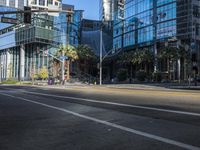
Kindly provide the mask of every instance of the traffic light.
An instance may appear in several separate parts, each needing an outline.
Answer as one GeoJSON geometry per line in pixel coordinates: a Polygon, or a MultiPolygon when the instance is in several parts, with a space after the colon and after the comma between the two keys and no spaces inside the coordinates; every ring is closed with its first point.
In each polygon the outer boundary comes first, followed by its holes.
{"type": "Polygon", "coordinates": [[[24,11],[24,23],[27,24],[31,24],[31,8],[30,7],[26,7],[25,5],[24,9],[25,13],[24,11]]]}

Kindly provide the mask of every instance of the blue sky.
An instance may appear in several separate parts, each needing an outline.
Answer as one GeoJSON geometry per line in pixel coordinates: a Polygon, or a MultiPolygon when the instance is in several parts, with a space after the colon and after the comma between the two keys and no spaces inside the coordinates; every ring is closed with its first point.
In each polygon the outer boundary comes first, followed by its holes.
{"type": "Polygon", "coordinates": [[[99,0],[63,0],[63,3],[70,4],[74,5],[75,7],[75,9],[79,9],[84,10],[84,18],[90,19],[94,19],[98,20],[99,18],[99,0]]]}

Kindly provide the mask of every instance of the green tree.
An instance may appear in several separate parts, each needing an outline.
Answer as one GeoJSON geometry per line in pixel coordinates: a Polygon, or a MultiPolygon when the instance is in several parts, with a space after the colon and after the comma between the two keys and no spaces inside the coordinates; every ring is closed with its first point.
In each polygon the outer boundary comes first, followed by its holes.
{"type": "Polygon", "coordinates": [[[97,57],[94,52],[91,48],[92,47],[90,47],[87,45],[79,45],[77,48],[77,52],[79,59],[86,60],[96,59],[97,57]]]}
{"type": "Polygon", "coordinates": [[[165,60],[167,61],[167,65],[168,79],[171,80],[170,65],[172,63],[178,60],[179,59],[183,58],[185,62],[186,59],[186,61],[189,60],[188,57],[189,56],[187,51],[182,47],[178,47],[180,48],[176,47],[166,46],[165,48],[161,49],[159,54],[158,57],[161,60],[165,60]]]}
{"type": "Polygon", "coordinates": [[[77,48],[77,52],[79,59],[78,63],[79,69],[80,70],[78,71],[83,70],[83,72],[90,75],[90,76],[95,74],[93,74],[93,73],[96,68],[97,64],[97,57],[92,49],[92,48],[87,45],[79,45],[77,48]]]}
{"type": "Polygon", "coordinates": [[[124,52],[120,55],[118,60],[117,63],[122,64],[126,66],[129,66],[130,67],[129,76],[131,79],[132,79],[133,74],[132,76],[133,70],[133,66],[135,63],[134,64],[133,60],[135,56],[135,52],[134,51],[130,51],[128,52],[124,52]]]}
{"type": "Polygon", "coordinates": [[[136,67],[136,72],[140,66],[141,67],[142,63],[143,64],[145,65],[145,69],[144,69],[147,74],[147,69],[150,63],[151,64],[153,61],[153,55],[152,51],[151,51],[147,49],[141,49],[141,50],[125,52],[120,55],[120,57],[118,61],[118,63],[123,64],[129,65],[130,67],[130,71],[131,69],[130,74],[131,72],[130,76],[132,79],[132,68],[134,64],[136,67]]]}
{"type": "Polygon", "coordinates": [[[73,61],[78,59],[79,58],[77,52],[76,48],[70,45],[62,46],[64,45],[60,46],[58,50],[56,51],[55,56],[58,57],[63,56],[61,55],[67,56],[70,61],[73,61]]]}
{"type": "MultiPolygon", "coordinates": [[[[66,46],[61,45],[55,53],[55,55],[54,56],[58,58],[62,56],[63,56],[63,55],[68,57],[67,64],[69,65],[65,66],[65,70],[67,70],[68,74],[68,78],[69,80],[70,69],[71,63],[79,59],[79,57],[77,53],[77,49],[74,47],[70,45],[64,45],[66,46]]],[[[57,77],[59,77],[60,79],[61,74],[61,62],[56,59],[53,59],[53,65],[54,67],[52,68],[55,68],[57,77]],[[58,73],[59,71],[60,73],[58,73]]]]}

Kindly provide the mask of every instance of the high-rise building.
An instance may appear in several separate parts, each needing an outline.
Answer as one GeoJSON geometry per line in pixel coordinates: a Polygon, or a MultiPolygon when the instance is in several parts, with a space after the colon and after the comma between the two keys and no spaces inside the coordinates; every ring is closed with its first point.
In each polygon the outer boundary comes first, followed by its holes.
{"type": "MultiPolygon", "coordinates": [[[[86,45],[87,45],[92,48],[92,49],[98,57],[100,53],[100,30],[102,23],[102,21],[97,20],[93,20],[83,19],[81,25],[81,44],[86,45]],[[91,38],[92,37],[94,38],[91,38]]],[[[111,29],[105,24],[102,29],[103,31],[103,35],[102,33],[103,39],[103,55],[105,55],[111,48],[112,50],[112,36],[109,34],[112,33],[111,29]]]]}
{"type": "Polygon", "coordinates": [[[50,9],[57,10],[61,9],[62,5],[61,0],[28,0],[28,6],[32,8],[33,9],[38,9],[42,10],[43,8],[43,10],[50,9]]]}
{"type": "Polygon", "coordinates": [[[22,0],[1,0],[0,2],[0,6],[5,6],[14,8],[23,9],[24,6],[24,2],[26,1],[22,0]]]}
{"type": "MultiPolygon", "coordinates": [[[[0,23],[0,78],[3,80],[10,79],[8,78],[23,80],[30,80],[32,74],[39,73],[41,67],[45,66],[50,70],[50,60],[53,58],[45,53],[52,53],[58,49],[62,45],[71,44],[69,45],[77,46],[79,41],[79,25],[81,21],[82,17],[82,11],[74,10],[74,6],[57,4],[58,0],[53,0],[53,5],[58,6],[61,11],[56,14],[58,15],[51,15],[51,13],[32,13],[31,24],[24,24],[22,19],[19,17],[17,17],[19,19],[20,23],[16,25],[10,24],[0,23]],[[68,10],[75,12],[71,16],[69,22],[68,19],[69,13],[65,11],[68,10]]],[[[46,0],[44,2],[40,1],[34,5],[29,3],[27,4],[33,9],[51,9],[51,6],[45,2],[47,2],[46,0]]],[[[15,11],[16,8],[5,6],[0,6],[0,11],[15,11]]],[[[17,18],[16,17],[15,13],[14,15],[4,15],[4,16],[17,18]]],[[[48,0],[49,4],[52,1],[48,0]]]]}
{"type": "MultiPolygon", "coordinates": [[[[145,49],[148,49],[154,53],[155,59],[162,49],[167,46],[176,47],[183,47],[187,51],[189,51],[190,59],[192,63],[187,65],[184,64],[184,60],[182,58],[180,62],[174,62],[174,64],[169,64],[173,66],[171,72],[173,69],[173,78],[176,79],[180,78],[183,79],[187,79],[188,75],[193,74],[200,74],[200,21],[199,17],[200,13],[200,2],[197,0],[131,0],[114,0],[113,13],[114,18],[113,41],[113,49],[114,53],[118,53],[121,51],[133,51],[145,49]]],[[[165,63],[155,60],[154,65],[154,71],[165,72],[167,67],[165,63]]]]}
{"type": "Polygon", "coordinates": [[[105,21],[112,21],[113,19],[113,0],[100,0],[100,12],[99,10],[100,16],[100,20],[105,21]]]}

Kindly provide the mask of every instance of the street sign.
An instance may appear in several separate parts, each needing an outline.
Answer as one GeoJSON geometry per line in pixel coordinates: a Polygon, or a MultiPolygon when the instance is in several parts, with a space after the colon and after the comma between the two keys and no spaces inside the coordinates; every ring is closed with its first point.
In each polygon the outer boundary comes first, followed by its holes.
{"type": "Polygon", "coordinates": [[[68,59],[68,56],[60,56],[61,61],[62,60],[64,60],[68,59]]]}
{"type": "Polygon", "coordinates": [[[19,24],[19,20],[14,18],[5,17],[1,17],[1,22],[4,23],[15,24],[19,24]]]}

